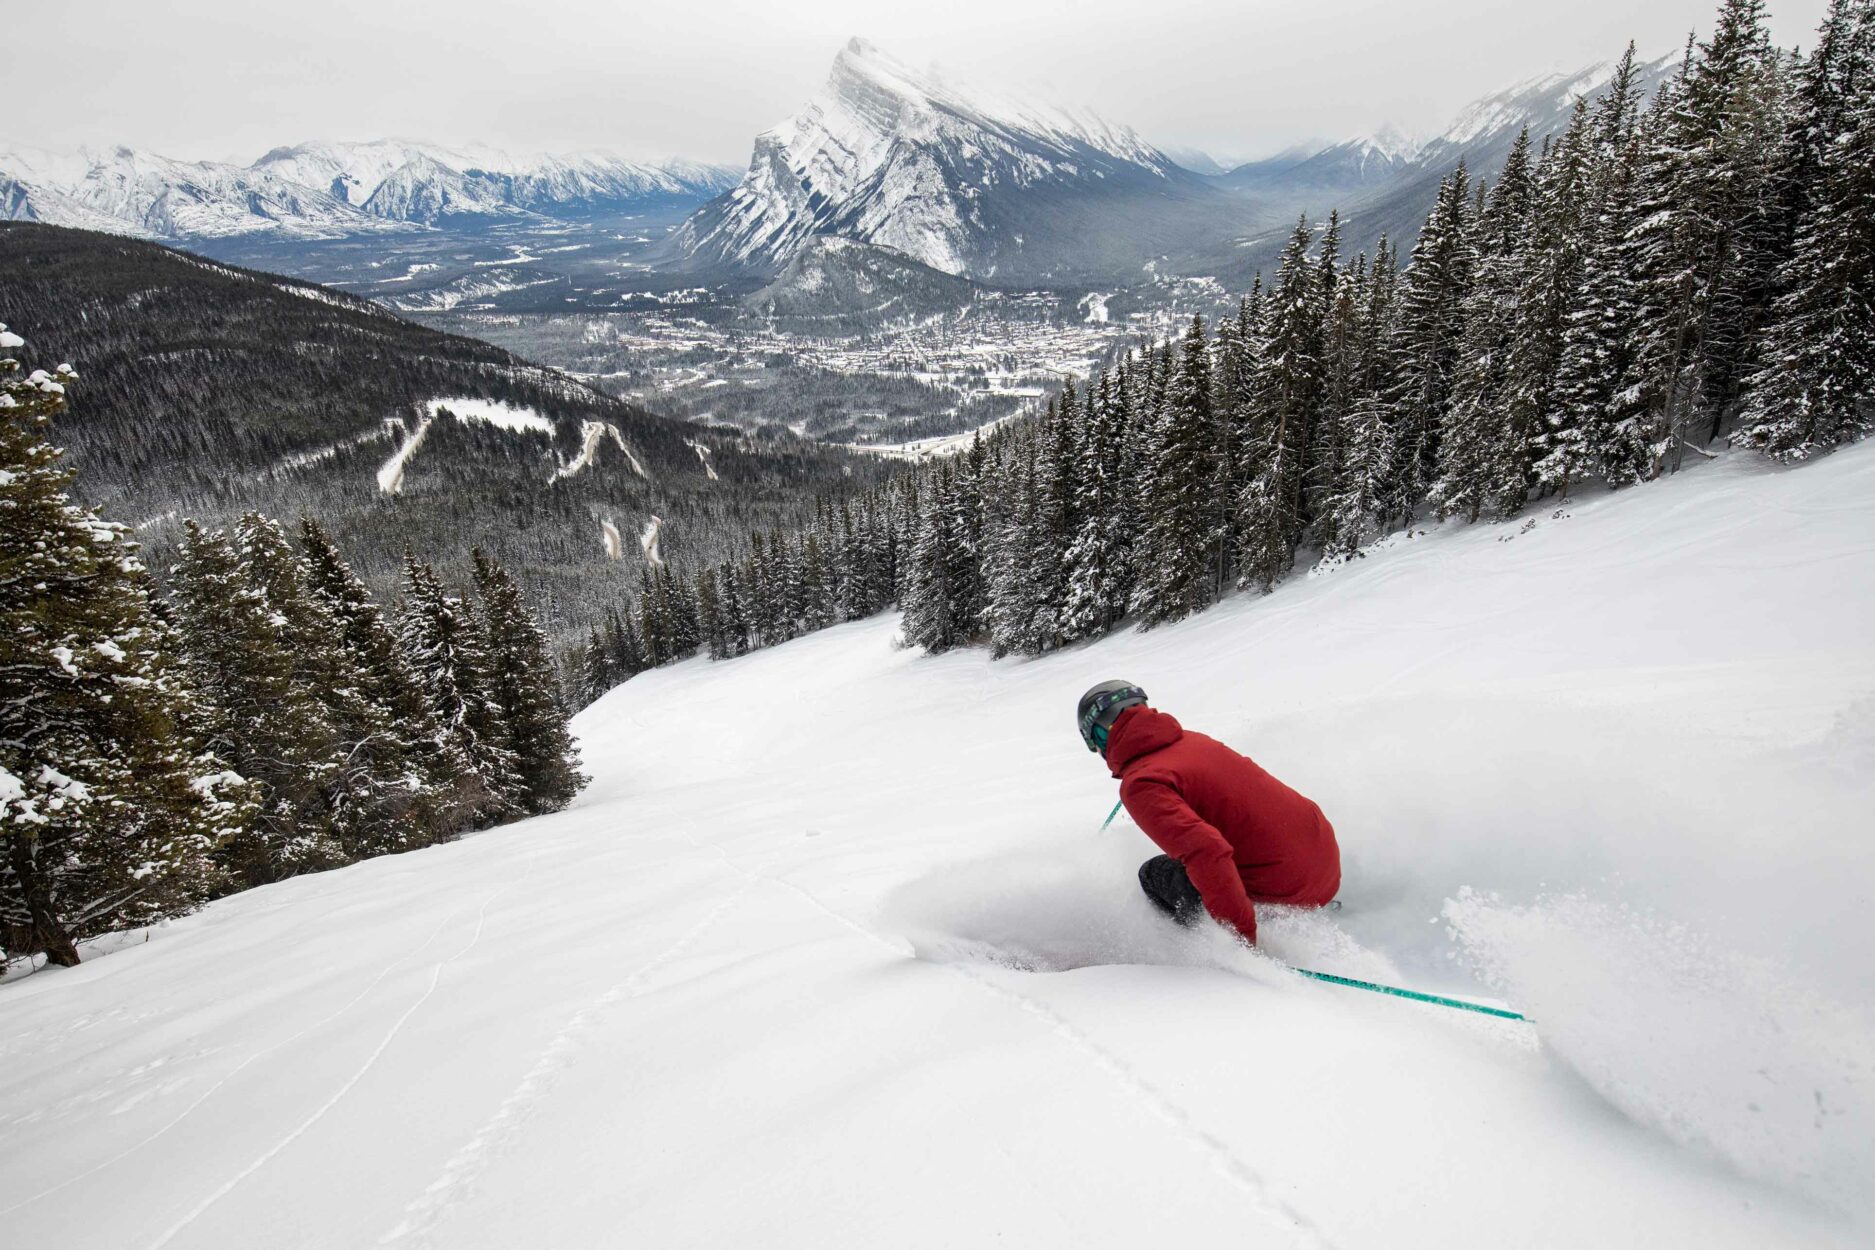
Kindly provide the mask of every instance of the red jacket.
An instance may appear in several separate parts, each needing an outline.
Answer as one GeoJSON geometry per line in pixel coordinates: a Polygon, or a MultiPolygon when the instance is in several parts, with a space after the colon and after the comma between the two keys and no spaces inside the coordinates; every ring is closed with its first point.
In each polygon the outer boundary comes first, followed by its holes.
{"type": "Polygon", "coordinates": [[[1254,902],[1320,906],[1332,900],[1340,885],[1339,851],[1332,826],[1315,803],[1287,787],[1246,757],[1208,736],[1184,730],[1172,716],[1141,705],[1123,710],[1110,732],[1106,758],[1114,776],[1121,780],[1121,798],[1129,814],[1156,845],[1182,863],[1212,916],[1255,942],[1254,902]]]}

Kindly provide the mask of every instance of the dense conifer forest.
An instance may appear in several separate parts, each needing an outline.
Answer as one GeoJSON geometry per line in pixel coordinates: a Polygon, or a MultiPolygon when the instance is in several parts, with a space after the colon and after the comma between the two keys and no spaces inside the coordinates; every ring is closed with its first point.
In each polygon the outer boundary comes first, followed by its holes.
{"type": "MultiPolygon", "coordinates": [[[[451,838],[462,832],[565,806],[583,783],[547,638],[511,574],[479,548],[470,555],[471,598],[422,560],[406,555],[402,603],[387,615],[316,520],[301,519],[295,533],[251,510],[228,531],[186,522],[165,596],[156,593],[131,530],[72,500],[73,472],[49,437],[79,378],[69,367],[27,373],[11,355],[0,361],[0,674],[0,955],[77,963],[80,940],[176,915],[212,896],[451,838]]],[[[25,346],[0,325],[0,351],[25,346]]]]}
{"type": "Polygon", "coordinates": [[[1835,0],[1813,50],[1800,57],[1770,45],[1761,0],[1725,0],[1710,38],[1689,45],[1680,72],[1644,100],[1631,47],[1600,97],[1580,102],[1562,134],[1521,136],[1494,181],[1476,181],[1462,164],[1448,175],[1408,258],[1383,239],[1372,253],[1344,254],[1338,219],[1298,222],[1277,268],[1227,316],[1067,387],[1054,403],[901,482],[825,498],[806,527],[753,534],[740,555],[686,577],[663,568],[589,635],[583,667],[587,698],[640,669],[705,648],[720,659],[900,604],[908,642],[933,651],[984,643],[998,655],[1043,653],[1133,622],[1148,626],[1190,616],[1236,588],[1265,593],[1304,560],[1355,560],[1374,539],[1430,519],[1506,520],[1591,482],[1624,489],[1671,473],[1727,443],[1789,463],[1816,457],[1875,428],[1875,3],[1835,0]]]}

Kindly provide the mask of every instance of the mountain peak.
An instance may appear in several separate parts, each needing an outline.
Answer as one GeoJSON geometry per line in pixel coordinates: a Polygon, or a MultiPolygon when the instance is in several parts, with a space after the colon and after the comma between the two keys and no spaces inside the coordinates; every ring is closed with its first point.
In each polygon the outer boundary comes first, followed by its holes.
{"type": "Polygon", "coordinates": [[[673,242],[688,256],[775,272],[815,236],[842,234],[890,248],[946,273],[988,277],[1021,262],[1020,253],[1050,231],[1059,234],[1059,208],[1043,217],[1041,202],[1068,194],[1192,195],[1191,176],[1127,127],[1112,125],[1092,114],[963,84],[936,69],[914,70],[863,38],[854,37],[839,49],[825,84],[798,112],[757,137],[747,175],[727,197],[698,211],[673,242]]]}

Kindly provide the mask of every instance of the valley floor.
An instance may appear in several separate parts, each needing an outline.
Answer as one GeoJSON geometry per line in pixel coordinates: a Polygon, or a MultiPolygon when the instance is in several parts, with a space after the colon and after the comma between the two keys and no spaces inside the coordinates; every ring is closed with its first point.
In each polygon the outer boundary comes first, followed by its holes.
{"type": "Polygon", "coordinates": [[[894,619],[860,621],[728,664],[690,662],[634,678],[581,716],[592,786],[572,810],[456,843],[245,893],[85,964],[0,985],[0,1245],[62,1247],[1041,1247],[1845,1246],[1870,1236],[1875,1124],[1868,1023],[1875,1000],[1875,854],[1875,443],[1791,472],[1738,456],[1654,486],[1541,512],[1531,524],[1445,528],[1186,623],[1025,663],[897,650],[894,619]],[[1265,917],[1263,954],[1163,923],[1139,895],[1132,871],[1154,849],[1124,819],[1098,832],[1115,788],[1069,723],[1080,690],[1114,675],[1141,683],[1165,710],[1236,745],[1325,806],[1345,845],[1343,912],[1265,917]],[[1302,981],[1275,961],[1514,1003],[1534,1028],[1302,981]]]}

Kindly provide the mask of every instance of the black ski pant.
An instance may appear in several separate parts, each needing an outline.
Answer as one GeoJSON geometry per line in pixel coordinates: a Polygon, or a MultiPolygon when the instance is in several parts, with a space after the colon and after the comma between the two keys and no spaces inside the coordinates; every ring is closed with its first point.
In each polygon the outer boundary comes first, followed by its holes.
{"type": "Polygon", "coordinates": [[[1140,866],[1138,874],[1141,886],[1148,899],[1161,911],[1183,925],[1193,925],[1204,913],[1202,897],[1190,880],[1185,866],[1173,856],[1161,854],[1146,861],[1140,866]]]}

